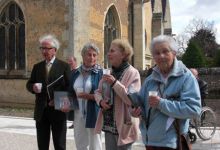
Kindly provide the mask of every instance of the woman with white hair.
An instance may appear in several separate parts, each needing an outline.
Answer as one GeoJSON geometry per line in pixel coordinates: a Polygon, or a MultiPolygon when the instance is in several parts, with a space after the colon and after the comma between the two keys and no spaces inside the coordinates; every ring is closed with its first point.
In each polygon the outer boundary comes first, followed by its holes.
{"type": "Polygon", "coordinates": [[[39,38],[39,48],[42,54],[44,60],[34,65],[33,69],[31,73],[31,76],[26,85],[28,91],[35,95],[36,97],[35,103],[34,118],[36,122],[38,149],[41,150],[49,150],[50,137],[52,131],[54,147],[57,150],[66,150],[66,113],[61,111],[54,108],[54,91],[68,91],[69,84],[70,66],[65,62],[57,58],[56,59],[56,54],[60,46],[60,44],[56,37],[52,35],[46,35],[39,38]],[[55,83],[51,85],[55,81],[55,83]],[[52,85],[49,87],[47,86],[52,85]]]}
{"type": "MultiPolygon", "coordinates": [[[[141,123],[140,127],[143,139],[145,145],[147,150],[170,150],[179,149],[178,145],[180,135],[184,135],[187,134],[189,126],[189,119],[194,118],[199,116],[201,110],[201,106],[200,95],[198,84],[196,80],[191,73],[183,63],[176,58],[176,52],[178,49],[175,41],[171,36],[161,35],[156,37],[152,40],[151,47],[151,52],[156,65],[153,69],[151,75],[146,78],[143,84],[139,93],[140,100],[143,106],[141,111],[143,116],[142,115],[141,123]],[[151,91],[155,91],[156,95],[151,95],[151,91]]],[[[136,113],[137,117],[141,113],[136,113]]]]}
{"type": "Polygon", "coordinates": [[[101,150],[102,148],[101,135],[99,134],[95,134],[94,131],[96,121],[98,112],[100,107],[96,104],[94,96],[94,92],[98,87],[99,80],[101,79],[102,74],[102,70],[98,64],[97,63],[97,62],[99,51],[98,47],[92,43],[88,43],[86,44],[85,44],[81,51],[82,61],[83,59],[82,65],[77,68],[77,70],[72,73],[71,78],[70,87],[70,91],[76,99],[76,104],[74,105],[78,108],[74,110],[74,134],[75,142],[77,150],[101,150]]]}

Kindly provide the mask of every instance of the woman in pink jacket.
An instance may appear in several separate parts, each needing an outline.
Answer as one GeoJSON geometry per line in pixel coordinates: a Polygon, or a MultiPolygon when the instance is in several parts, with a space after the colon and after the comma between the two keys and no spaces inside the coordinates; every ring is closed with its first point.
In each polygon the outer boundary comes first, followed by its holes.
{"type": "Polygon", "coordinates": [[[138,119],[131,116],[132,109],[132,105],[130,100],[128,99],[127,94],[132,91],[139,91],[141,84],[140,75],[137,69],[130,65],[128,62],[133,54],[133,50],[129,43],[125,41],[120,39],[115,39],[117,40],[112,41],[108,54],[108,58],[110,63],[112,67],[111,70],[111,74],[104,74],[99,84],[98,90],[96,90],[95,97],[97,104],[101,107],[96,124],[95,131],[100,134],[101,130],[105,132],[105,144],[106,150],[130,150],[133,144],[138,137],[138,127],[139,123],[138,119]]]}

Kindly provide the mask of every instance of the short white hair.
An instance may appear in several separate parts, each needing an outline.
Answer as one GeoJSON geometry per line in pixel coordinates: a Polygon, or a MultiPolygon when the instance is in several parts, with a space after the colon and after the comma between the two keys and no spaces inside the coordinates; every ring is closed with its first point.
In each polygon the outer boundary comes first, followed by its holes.
{"type": "Polygon", "coordinates": [[[60,43],[57,38],[53,35],[49,34],[46,35],[44,35],[39,38],[40,45],[42,45],[42,43],[46,42],[50,43],[52,47],[56,48],[57,51],[60,47],[60,43]]]}
{"type": "Polygon", "coordinates": [[[165,42],[168,43],[171,50],[171,51],[176,52],[178,51],[178,47],[176,42],[174,38],[172,36],[164,35],[158,35],[160,36],[156,36],[155,39],[154,37],[151,43],[151,47],[150,48],[152,55],[156,44],[165,42]]]}

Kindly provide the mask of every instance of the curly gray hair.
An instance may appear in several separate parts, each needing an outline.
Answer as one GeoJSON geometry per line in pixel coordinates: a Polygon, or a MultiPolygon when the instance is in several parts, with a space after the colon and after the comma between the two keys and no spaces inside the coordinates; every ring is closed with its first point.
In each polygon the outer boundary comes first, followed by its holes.
{"type": "Polygon", "coordinates": [[[86,43],[83,47],[81,51],[81,55],[84,56],[85,54],[89,49],[93,49],[98,55],[99,53],[99,48],[93,43],[86,43]]]}

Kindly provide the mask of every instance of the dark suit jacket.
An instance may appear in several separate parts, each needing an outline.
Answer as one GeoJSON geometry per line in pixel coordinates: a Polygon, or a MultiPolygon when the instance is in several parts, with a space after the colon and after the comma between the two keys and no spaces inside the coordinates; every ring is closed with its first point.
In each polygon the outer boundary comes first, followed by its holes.
{"type": "MultiPolygon", "coordinates": [[[[35,100],[35,104],[34,119],[38,121],[40,120],[43,114],[44,110],[48,105],[49,99],[47,89],[47,85],[51,83],[57,79],[62,75],[64,76],[54,84],[49,87],[49,91],[51,99],[53,99],[53,92],[56,91],[68,91],[70,72],[70,67],[67,63],[56,58],[50,70],[50,72],[47,79],[45,64],[46,66],[46,61],[42,61],[34,65],[33,69],[31,73],[31,76],[26,85],[28,91],[29,91],[34,94],[35,94],[36,98],[35,100]],[[35,93],[33,90],[33,84],[36,83],[42,83],[42,89],[41,93],[35,93]]],[[[66,119],[66,114],[60,111],[56,110],[57,111],[54,111],[53,119],[57,120],[66,119]]]]}

